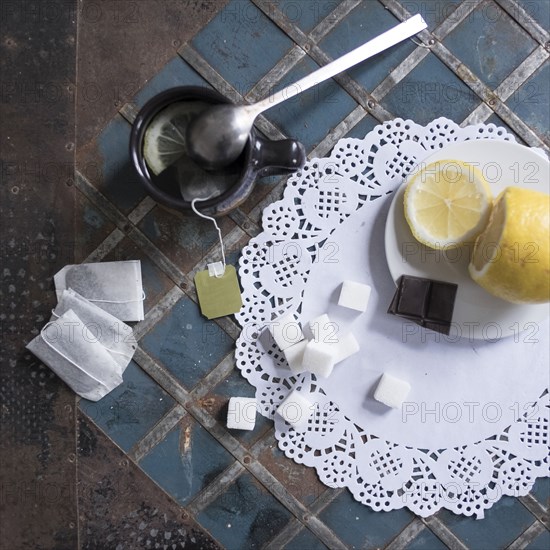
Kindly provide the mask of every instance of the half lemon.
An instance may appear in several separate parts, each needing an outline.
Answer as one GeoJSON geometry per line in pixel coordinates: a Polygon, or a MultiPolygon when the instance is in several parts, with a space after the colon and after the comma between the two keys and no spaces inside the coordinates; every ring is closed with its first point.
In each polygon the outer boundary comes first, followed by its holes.
{"type": "Polygon", "coordinates": [[[481,286],[492,294],[509,302],[525,304],[550,302],[550,195],[520,187],[508,187],[498,196],[486,229],[481,233],[476,241],[469,269],[470,276],[481,286]]]}
{"type": "Polygon", "coordinates": [[[426,246],[437,249],[454,248],[466,242],[474,240],[487,224],[491,210],[492,198],[489,186],[480,170],[473,166],[458,160],[441,160],[429,164],[412,176],[407,186],[404,197],[404,207],[405,217],[415,238],[426,246]]]}

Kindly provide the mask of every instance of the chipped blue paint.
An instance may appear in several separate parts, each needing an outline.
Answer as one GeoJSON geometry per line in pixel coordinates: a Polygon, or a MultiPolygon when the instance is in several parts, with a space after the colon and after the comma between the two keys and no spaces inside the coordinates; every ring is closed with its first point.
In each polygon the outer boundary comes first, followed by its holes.
{"type": "Polygon", "coordinates": [[[268,72],[293,45],[292,41],[269,20],[259,9],[250,2],[241,0],[231,0],[212,21],[194,37],[192,44],[211,65],[239,92],[244,95],[268,72]]]}
{"type": "Polygon", "coordinates": [[[484,2],[475,10],[442,41],[446,47],[459,58],[487,85],[492,88],[497,87],[537,46],[536,42],[518,25],[500,9],[496,3],[484,2]]]}
{"type": "Polygon", "coordinates": [[[159,445],[155,447],[140,461],[140,465],[147,474],[179,502],[184,505],[188,503],[199,491],[203,489],[235,460],[204,428],[195,422],[187,419],[172,429],[159,445]]]}

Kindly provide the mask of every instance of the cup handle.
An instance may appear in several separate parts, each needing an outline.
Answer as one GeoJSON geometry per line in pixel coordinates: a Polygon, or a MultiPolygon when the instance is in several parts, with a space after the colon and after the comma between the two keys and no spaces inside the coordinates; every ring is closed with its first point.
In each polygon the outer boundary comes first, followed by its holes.
{"type": "Polygon", "coordinates": [[[306,152],[302,143],[291,139],[275,141],[255,136],[255,141],[253,150],[254,168],[259,176],[276,175],[281,175],[294,172],[302,168],[306,161],[306,152]]]}

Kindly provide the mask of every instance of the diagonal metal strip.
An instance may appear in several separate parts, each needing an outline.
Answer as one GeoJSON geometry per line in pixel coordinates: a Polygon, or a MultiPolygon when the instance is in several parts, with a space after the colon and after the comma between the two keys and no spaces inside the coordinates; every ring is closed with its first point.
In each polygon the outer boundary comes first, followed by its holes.
{"type": "Polygon", "coordinates": [[[317,43],[325,37],[337,24],[348,16],[352,10],[360,4],[362,0],[344,0],[335,7],[333,11],[317,24],[314,29],[310,32],[309,37],[312,42],[317,43]]]}
{"type": "Polygon", "coordinates": [[[225,490],[234,482],[236,478],[244,472],[245,468],[240,462],[236,461],[215,478],[186,505],[186,510],[195,517],[205,508],[225,492],[225,490]]]}
{"type": "Polygon", "coordinates": [[[229,216],[232,220],[246,232],[248,236],[253,237],[257,236],[261,232],[261,228],[245,213],[239,207],[230,213],[229,216]]]}
{"type": "Polygon", "coordinates": [[[187,405],[191,398],[186,390],[176,378],[165,369],[159,365],[138,345],[133,360],[154,380],[170,395],[178,402],[182,405],[187,405]]]}
{"type": "Polygon", "coordinates": [[[351,113],[329,132],[326,136],[311,152],[308,156],[309,158],[322,157],[326,156],[341,138],[345,137],[346,134],[367,115],[366,111],[360,106],[357,106],[351,113]]]}
{"type": "Polygon", "coordinates": [[[448,67],[454,71],[457,76],[484,101],[508,124],[530,145],[545,148],[547,148],[543,139],[540,137],[528,126],[507,106],[500,99],[497,95],[493,92],[441,43],[437,43],[433,46],[432,50],[448,67]]]}
{"type": "Polygon", "coordinates": [[[528,145],[541,148],[548,153],[550,152],[550,141],[544,139],[540,137],[511,110],[508,106],[498,100],[493,108],[493,109],[499,117],[511,127],[528,145]]]}
{"type": "Polygon", "coordinates": [[[498,4],[540,44],[550,50],[550,44],[548,43],[550,36],[548,30],[541,27],[537,21],[532,17],[514,0],[493,0],[498,4]]]}
{"type": "Polygon", "coordinates": [[[129,227],[129,222],[127,218],[101,193],[90,182],[80,171],[76,170],[75,173],[75,187],[93,203],[97,207],[101,210],[103,214],[119,228],[123,231],[126,231],[129,227]]]}
{"type": "Polygon", "coordinates": [[[158,422],[152,430],[151,430],[138,442],[134,446],[128,453],[129,457],[137,463],[158,444],[164,439],[167,435],[187,413],[182,405],[176,405],[158,422]]]}
{"type": "MultiPolygon", "coordinates": [[[[292,513],[299,519],[305,522],[314,533],[331,547],[344,549],[346,548],[331,530],[318,519],[311,516],[307,508],[288,492],[282,483],[278,480],[259,462],[252,457],[249,451],[197,403],[193,401],[193,397],[181,384],[178,380],[165,369],[154,361],[142,348],[138,347],[133,359],[140,365],[142,369],[179,403],[227,450],[265,487],[292,513]]],[[[154,435],[149,432],[148,437],[154,439],[154,435]]]]}
{"type": "Polygon", "coordinates": [[[177,285],[182,285],[185,281],[185,274],[168,258],[136,227],[132,227],[127,236],[138,245],[161,270],[177,285]]]}
{"type": "Polygon", "coordinates": [[[483,102],[469,114],[459,126],[463,127],[476,124],[481,123],[491,117],[494,113],[490,107],[485,103],[483,102]]]}
{"type": "MultiPolygon", "coordinates": [[[[539,46],[496,88],[494,93],[503,101],[506,101],[516,93],[517,91],[530,77],[550,56],[546,49],[539,46]]],[[[487,104],[481,103],[478,107],[471,112],[461,125],[476,124],[483,122],[494,113],[487,104]]]]}
{"type": "Polygon", "coordinates": [[[550,530],[550,518],[549,511],[546,507],[541,504],[530,494],[522,497],[519,497],[519,501],[546,527],[546,529],[550,530]]]}
{"type": "Polygon", "coordinates": [[[298,26],[291,22],[283,12],[277,8],[273,1],[266,0],[251,0],[265,15],[291,38],[294,42],[300,46],[307,52],[310,47],[310,42],[308,37],[298,26]]]}
{"type": "MultiPolygon", "coordinates": [[[[185,44],[177,51],[179,55],[218,91],[234,103],[244,104],[246,102],[242,95],[232,86],[216,71],[207,62],[190,44],[185,44]]],[[[256,120],[256,125],[265,135],[271,139],[285,139],[286,135],[278,128],[261,115],[256,120]]]]}
{"type": "Polygon", "coordinates": [[[128,123],[133,124],[136,118],[139,111],[138,107],[132,102],[127,102],[119,111],[119,113],[128,123]]]}
{"type": "Polygon", "coordinates": [[[144,320],[136,324],[133,328],[133,332],[136,340],[139,340],[153,328],[156,324],[172,307],[178,301],[186,294],[177,286],[175,286],[163,296],[154,307],[149,310],[146,315],[144,320]]]}
{"type": "Polygon", "coordinates": [[[421,518],[422,522],[446,545],[449,550],[468,550],[468,548],[436,515],[425,518],[421,518]]]}
{"type": "Polygon", "coordinates": [[[524,532],[507,547],[507,550],[521,550],[526,548],[540,535],[546,531],[546,529],[544,525],[538,521],[536,521],[528,527],[524,532]]]}
{"type": "Polygon", "coordinates": [[[380,102],[383,97],[390,92],[392,88],[407,76],[430,52],[430,47],[418,47],[372,91],[372,96],[376,101],[380,102]]]}
{"type": "Polygon", "coordinates": [[[549,52],[541,46],[539,46],[495,89],[495,94],[503,101],[507,101],[529,78],[550,56],[549,52]]]}
{"type": "Polygon", "coordinates": [[[273,92],[273,86],[281,80],[299,61],[305,57],[306,53],[300,46],[293,46],[289,52],[245,95],[246,100],[251,103],[263,99],[273,92]]]}
{"type": "Polygon", "coordinates": [[[146,196],[134,209],[133,211],[128,214],[128,218],[130,222],[136,225],[158,204],[149,196],[146,196]]]}
{"type": "Polygon", "coordinates": [[[385,550],[404,550],[409,547],[411,543],[426,527],[424,523],[417,517],[406,526],[385,548],[385,550]]]}
{"type": "Polygon", "coordinates": [[[212,370],[204,377],[200,381],[193,389],[191,393],[194,399],[199,400],[204,397],[216,386],[235,370],[235,354],[233,350],[212,370]]]}
{"type": "Polygon", "coordinates": [[[303,523],[294,518],[292,518],[283,529],[276,534],[261,550],[279,550],[283,548],[297,536],[301,532],[305,529],[303,523]]]}
{"type": "Polygon", "coordinates": [[[117,228],[116,228],[100,243],[98,247],[83,260],[82,259],[82,263],[86,263],[99,262],[115,248],[125,238],[125,234],[117,228]]]}

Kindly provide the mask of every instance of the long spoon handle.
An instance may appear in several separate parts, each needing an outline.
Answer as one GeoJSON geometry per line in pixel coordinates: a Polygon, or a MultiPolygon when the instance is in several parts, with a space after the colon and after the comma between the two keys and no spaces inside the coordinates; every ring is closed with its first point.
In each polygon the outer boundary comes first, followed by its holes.
{"type": "Polygon", "coordinates": [[[276,105],[301,93],[319,83],[324,81],[369,58],[414,35],[428,26],[420,15],[416,15],[406,21],[399,24],[348,53],[324,66],[296,82],[290,85],[261,101],[252,105],[248,106],[256,115],[276,105]]]}

